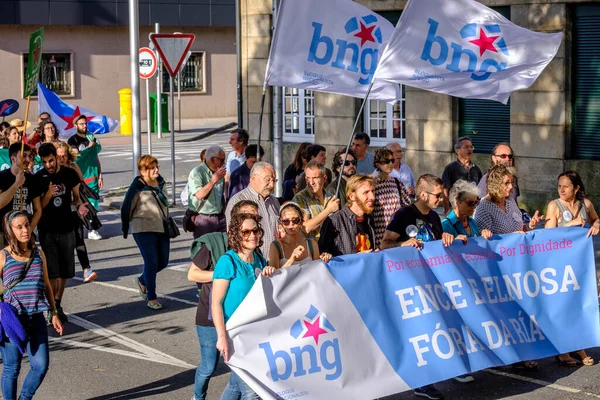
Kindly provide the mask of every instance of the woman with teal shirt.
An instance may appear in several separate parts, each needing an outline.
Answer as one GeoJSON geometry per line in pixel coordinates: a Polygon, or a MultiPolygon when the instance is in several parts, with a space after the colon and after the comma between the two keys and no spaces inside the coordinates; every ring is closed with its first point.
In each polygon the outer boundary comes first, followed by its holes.
{"type": "MultiPolygon", "coordinates": [[[[266,266],[267,262],[262,255],[255,250],[262,245],[263,230],[260,226],[260,216],[248,214],[237,214],[232,217],[228,231],[228,243],[230,250],[220,257],[214,269],[213,278],[211,316],[216,329],[218,338],[216,347],[228,362],[230,354],[229,339],[225,325],[228,320],[246,297],[256,280],[255,269],[261,270],[264,276],[271,276],[275,268],[266,266]]],[[[253,400],[259,398],[232,370],[228,384],[222,395],[221,400],[237,399],[241,392],[241,400],[253,400]]]]}
{"type": "Polygon", "coordinates": [[[443,231],[454,235],[455,239],[463,240],[465,243],[469,237],[483,236],[484,238],[488,239],[492,236],[492,232],[487,229],[483,229],[481,233],[473,216],[476,207],[479,203],[479,190],[475,184],[462,180],[458,180],[450,190],[449,199],[453,208],[442,222],[443,231]]]}

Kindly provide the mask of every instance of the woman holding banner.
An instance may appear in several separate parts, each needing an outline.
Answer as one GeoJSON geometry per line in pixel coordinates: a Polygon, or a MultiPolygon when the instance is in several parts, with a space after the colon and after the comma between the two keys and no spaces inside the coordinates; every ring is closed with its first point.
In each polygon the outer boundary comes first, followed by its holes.
{"type": "Polygon", "coordinates": [[[464,180],[459,180],[452,187],[449,194],[449,198],[452,208],[450,212],[442,222],[443,231],[454,235],[455,239],[463,240],[466,244],[468,238],[472,237],[481,236],[488,240],[493,234],[489,229],[484,229],[480,230],[473,216],[475,210],[480,201],[480,192],[477,186],[472,182],[468,182],[464,180]]]}
{"type": "MultiPolygon", "coordinates": [[[[230,249],[218,261],[214,269],[212,293],[212,316],[218,337],[216,346],[225,360],[229,361],[230,351],[229,339],[225,324],[242,302],[249,292],[257,278],[254,271],[258,269],[266,276],[271,276],[276,269],[268,265],[264,257],[255,250],[262,245],[263,230],[260,226],[260,216],[242,213],[232,216],[228,231],[228,244],[230,249]]],[[[253,400],[259,397],[232,371],[227,385],[221,399],[237,399],[238,394],[241,393],[241,400],[253,400]]]]}
{"type": "MultiPolygon", "coordinates": [[[[576,171],[567,171],[562,173],[558,177],[558,190],[559,198],[550,202],[547,207],[547,216],[545,228],[566,227],[579,226],[584,227],[590,225],[587,236],[599,234],[600,229],[600,220],[591,201],[586,197],[584,185],[579,175],[576,171]]],[[[577,359],[585,366],[590,366],[594,364],[594,360],[586,354],[585,350],[581,350],[568,354],[561,354],[555,358],[557,363],[562,366],[571,367],[577,366],[577,359]]]]}

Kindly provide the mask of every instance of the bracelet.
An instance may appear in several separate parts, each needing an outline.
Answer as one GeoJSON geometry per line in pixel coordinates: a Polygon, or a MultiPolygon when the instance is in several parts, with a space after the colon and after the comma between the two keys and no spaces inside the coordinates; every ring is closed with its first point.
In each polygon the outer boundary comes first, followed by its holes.
{"type": "Polygon", "coordinates": [[[54,316],[58,316],[58,311],[56,310],[54,310],[50,313],[54,316]]]}

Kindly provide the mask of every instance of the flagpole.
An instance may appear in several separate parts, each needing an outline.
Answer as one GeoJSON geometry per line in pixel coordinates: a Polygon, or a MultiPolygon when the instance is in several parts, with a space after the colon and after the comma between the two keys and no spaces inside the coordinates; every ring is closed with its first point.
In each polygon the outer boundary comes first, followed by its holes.
{"type": "Polygon", "coordinates": [[[338,181],[335,193],[335,197],[339,198],[339,193],[343,172],[345,165],[348,153],[353,140],[356,133],[356,128],[366,102],[373,86],[375,79],[373,79],[370,84],[367,91],[366,95],[361,104],[359,111],[355,120],[351,135],[348,142],[338,177],[338,181]]]}
{"type": "MultiPolygon", "coordinates": [[[[23,137],[21,139],[22,146],[21,144],[20,161],[20,172],[24,172],[23,166],[24,150],[25,141],[27,134],[27,124],[30,104],[31,94],[27,98],[25,113],[25,119],[23,123],[24,124],[23,133],[23,137]]],[[[19,211],[23,210],[23,191],[20,187],[19,204],[19,211]]]]}
{"type": "Polygon", "coordinates": [[[266,81],[264,82],[262,92],[260,108],[259,117],[259,131],[258,135],[257,152],[258,161],[262,161],[262,157],[260,152],[260,148],[262,132],[262,124],[264,112],[264,105],[266,94],[266,90],[267,86],[266,81]]]}

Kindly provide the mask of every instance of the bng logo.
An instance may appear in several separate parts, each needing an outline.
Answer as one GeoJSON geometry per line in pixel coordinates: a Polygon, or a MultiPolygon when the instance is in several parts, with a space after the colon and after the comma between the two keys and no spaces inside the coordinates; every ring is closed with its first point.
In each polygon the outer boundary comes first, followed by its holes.
{"type": "Polygon", "coordinates": [[[379,59],[379,47],[382,43],[382,30],[377,24],[377,17],[373,15],[366,15],[359,19],[354,17],[347,21],[344,27],[347,38],[334,38],[322,34],[323,24],[312,21],[313,33],[308,55],[308,62],[313,62],[323,66],[329,64],[334,68],[355,72],[360,74],[358,82],[363,85],[368,84],[372,81],[379,59]],[[351,58],[348,63],[345,59],[348,51],[351,58]]]}
{"type": "Polygon", "coordinates": [[[473,23],[465,25],[460,31],[460,35],[463,40],[461,43],[449,42],[445,38],[436,34],[440,23],[430,18],[428,19],[429,28],[424,47],[421,55],[421,59],[430,63],[435,66],[446,64],[446,69],[453,72],[471,72],[471,79],[478,81],[484,81],[490,77],[493,72],[504,70],[508,64],[503,61],[499,62],[503,55],[508,57],[509,53],[499,25],[495,24],[480,25],[473,23]],[[468,61],[465,69],[460,68],[463,60],[465,55],[468,61]]]}
{"type": "Polygon", "coordinates": [[[263,350],[269,364],[271,377],[274,382],[288,380],[291,376],[298,377],[320,373],[325,370],[325,380],[335,380],[342,374],[342,366],[338,338],[331,339],[331,334],[335,332],[335,328],[324,314],[311,305],[307,314],[293,324],[290,330],[290,335],[299,342],[299,346],[273,351],[270,342],[261,343],[258,347],[263,350]]]}

